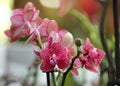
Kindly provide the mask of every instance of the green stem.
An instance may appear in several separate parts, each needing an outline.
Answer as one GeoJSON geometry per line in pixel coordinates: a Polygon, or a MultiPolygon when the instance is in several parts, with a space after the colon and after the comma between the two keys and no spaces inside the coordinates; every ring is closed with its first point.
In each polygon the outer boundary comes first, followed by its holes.
{"type": "Polygon", "coordinates": [[[58,86],[56,85],[56,81],[55,77],[54,72],[51,72],[52,78],[53,86],[58,86]]]}
{"type": "Polygon", "coordinates": [[[42,48],[42,44],[40,36],[37,41],[38,45],[40,49],[42,48]]]}
{"type": "Polygon", "coordinates": [[[56,80],[58,80],[61,74],[61,72],[59,70],[56,80]]]}

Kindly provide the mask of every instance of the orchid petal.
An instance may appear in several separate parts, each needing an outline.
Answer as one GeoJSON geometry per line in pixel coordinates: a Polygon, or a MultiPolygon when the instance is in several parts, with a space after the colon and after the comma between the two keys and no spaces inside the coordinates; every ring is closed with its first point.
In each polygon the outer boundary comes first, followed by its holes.
{"type": "Polygon", "coordinates": [[[41,36],[48,36],[47,31],[48,30],[46,30],[48,25],[50,21],[49,19],[45,18],[42,22],[40,26],[39,27],[39,31],[41,36]]]}
{"type": "Polygon", "coordinates": [[[51,37],[53,42],[58,42],[60,40],[59,37],[58,33],[54,31],[52,31],[49,35],[48,39],[49,38],[51,37]]]}
{"type": "Polygon", "coordinates": [[[11,38],[12,36],[12,34],[10,30],[5,30],[4,32],[7,36],[11,38]]]}
{"type": "Polygon", "coordinates": [[[40,56],[40,52],[35,50],[33,50],[36,55],[39,56],[40,56]]]}
{"type": "Polygon", "coordinates": [[[40,64],[40,69],[45,72],[49,72],[54,70],[55,65],[51,65],[50,63],[42,62],[41,66],[40,64]]]}
{"type": "Polygon", "coordinates": [[[66,30],[59,30],[58,33],[60,37],[61,40],[68,31],[66,30]]]}
{"type": "Polygon", "coordinates": [[[27,21],[31,21],[34,15],[34,11],[32,10],[27,10],[29,11],[25,11],[24,14],[24,20],[27,21]]]}
{"type": "Polygon", "coordinates": [[[24,7],[24,11],[29,11],[27,10],[35,9],[33,3],[31,2],[27,2],[27,3],[24,7]]]}
{"type": "Polygon", "coordinates": [[[48,23],[48,28],[47,31],[49,35],[51,31],[57,31],[58,29],[58,25],[56,21],[55,20],[51,20],[49,24],[48,23]]]}
{"type": "Polygon", "coordinates": [[[40,55],[41,59],[42,59],[47,62],[49,62],[51,56],[52,56],[50,52],[50,50],[45,48],[46,49],[42,49],[40,52],[40,55]]]}
{"type": "Polygon", "coordinates": [[[79,73],[77,69],[73,69],[71,70],[72,74],[73,74],[77,76],[79,75],[79,73]]]}
{"type": "Polygon", "coordinates": [[[23,16],[18,14],[19,15],[14,15],[11,17],[11,21],[13,25],[13,26],[17,27],[23,25],[24,23],[23,16]]]}
{"type": "Polygon", "coordinates": [[[13,15],[19,15],[19,14],[23,15],[23,9],[16,9],[13,11],[13,15]]]}
{"type": "Polygon", "coordinates": [[[71,33],[67,32],[61,41],[61,44],[68,48],[69,47],[73,44],[73,37],[71,33]]]}
{"type": "Polygon", "coordinates": [[[34,13],[32,20],[38,19],[37,18],[39,15],[39,10],[36,10],[34,13]]]}

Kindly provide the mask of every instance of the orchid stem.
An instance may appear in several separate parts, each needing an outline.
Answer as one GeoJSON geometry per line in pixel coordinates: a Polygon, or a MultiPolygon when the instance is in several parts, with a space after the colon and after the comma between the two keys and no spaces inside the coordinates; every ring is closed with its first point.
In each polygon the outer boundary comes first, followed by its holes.
{"type": "Polygon", "coordinates": [[[53,86],[57,86],[56,83],[56,81],[55,76],[53,71],[51,72],[52,78],[53,86]]]}
{"type": "Polygon", "coordinates": [[[50,76],[49,72],[46,72],[47,82],[47,86],[50,86],[50,76]]]}
{"type": "Polygon", "coordinates": [[[41,49],[42,48],[42,44],[40,36],[37,41],[38,43],[39,48],[41,49]]]}
{"type": "Polygon", "coordinates": [[[118,15],[118,0],[113,0],[113,9],[114,23],[114,29],[115,43],[115,54],[116,68],[116,79],[120,79],[120,56],[119,51],[120,53],[119,48],[120,50],[119,43],[119,22],[118,18],[119,20],[118,15]]]}
{"type": "Polygon", "coordinates": [[[77,56],[73,58],[70,66],[67,71],[63,74],[63,77],[61,86],[64,86],[67,75],[73,67],[75,59],[78,58],[80,53],[78,49],[77,52],[77,56]]]}
{"type": "Polygon", "coordinates": [[[101,17],[100,19],[99,30],[99,32],[101,41],[104,51],[105,49],[106,54],[106,58],[108,62],[109,66],[108,71],[109,82],[116,80],[115,79],[115,69],[114,69],[112,56],[108,47],[106,40],[105,34],[105,30],[104,26],[106,14],[109,2],[109,0],[106,0],[102,2],[102,7],[103,5],[101,17]]]}
{"type": "Polygon", "coordinates": [[[61,74],[61,72],[59,71],[57,76],[56,79],[57,80],[58,80],[61,74]]]}

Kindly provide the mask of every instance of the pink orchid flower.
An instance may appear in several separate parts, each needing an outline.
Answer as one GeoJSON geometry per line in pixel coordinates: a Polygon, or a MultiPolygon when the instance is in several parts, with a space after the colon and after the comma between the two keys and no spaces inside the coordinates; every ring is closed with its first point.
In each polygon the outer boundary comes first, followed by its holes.
{"type": "Polygon", "coordinates": [[[62,46],[60,42],[53,42],[52,38],[49,38],[48,44],[49,43],[47,47],[42,49],[40,52],[41,53],[36,53],[42,60],[41,66],[40,67],[42,71],[47,72],[53,71],[56,66],[61,70],[63,70],[67,68],[69,66],[70,62],[69,58],[68,57],[68,51],[66,47],[62,46]]]}
{"type": "Polygon", "coordinates": [[[91,43],[89,39],[87,37],[85,44],[85,45],[80,47],[82,52],[82,57],[80,58],[75,59],[74,63],[73,68],[71,71],[74,75],[78,75],[78,73],[77,69],[79,68],[83,68],[84,67],[89,70],[94,72],[98,72],[99,70],[99,66],[102,60],[105,55],[105,52],[101,50],[94,47],[91,43]]]}
{"type": "Polygon", "coordinates": [[[84,46],[81,47],[82,53],[83,55],[80,59],[81,62],[84,67],[85,65],[85,68],[89,70],[94,72],[98,72],[98,69],[101,62],[104,56],[105,56],[105,52],[101,50],[94,47],[91,43],[89,39],[87,38],[84,46]]]}
{"type": "Polygon", "coordinates": [[[6,30],[5,33],[10,39],[11,43],[12,42],[19,40],[23,35],[24,37],[24,33],[23,33],[27,27],[27,25],[26,27],[27,22],[32,22],[36,20],[39,14],[39,10],[36,10],[32,3],[30,2],[29,2],[25,5],[24,9],[16,9],[13,11],[13,15],[11,16],[11,20],[12,24],[10,30],[6,30]]]}
{"type": "Polygon", "coordinates": [[[51,31],[50,35],[49,33],[48,41],[44,43],[43,42],[43,47],[41,48],[43,48],[40,52],[40,54],[38,51],[34,51],[36,55],[40,56],[40,57],[43,61],[40,68],[44,71],[46,72],[54,70],[56,64],[61,71],[61,69],[63,70],[67,68],[68,68],[69,65],[72,59],[76,54],[76,52],[74,48],[73,47],[73,37],[71,33],[66,30],[59,30],[57,31],[51,31]],[[49,53],[50,51],[51,53],[51,54],[49,53]],[[55,51],[54,49],[55,46],[55,51]],[[60,59],[57,58],[59,57],[60,59]],[[47,63],[46,61],[47,58],[47,63]],[[64,66],[59,66],[62,65],[64,66]],[[48,56],[49,54],[49,58],[48,56]]]}

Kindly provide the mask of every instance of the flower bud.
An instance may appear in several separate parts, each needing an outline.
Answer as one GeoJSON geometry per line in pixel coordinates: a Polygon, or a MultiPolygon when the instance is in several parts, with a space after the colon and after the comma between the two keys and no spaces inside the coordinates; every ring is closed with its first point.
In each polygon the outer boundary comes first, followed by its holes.
{"type": "Polygon", "coordinates": [[[79,38],[77,38],[75,42],[76,46],[79,47],[81,46],[81,39],[79,38]]]}

